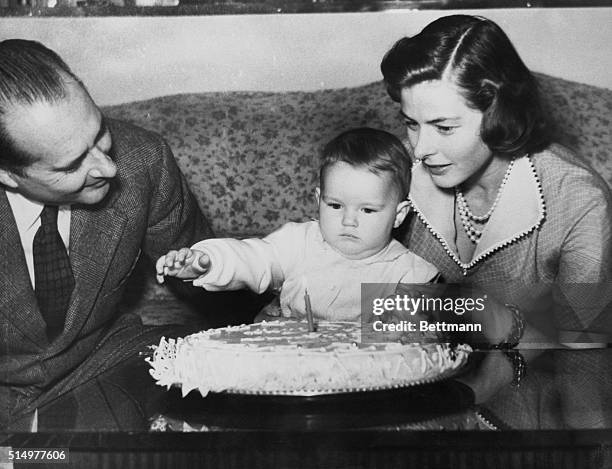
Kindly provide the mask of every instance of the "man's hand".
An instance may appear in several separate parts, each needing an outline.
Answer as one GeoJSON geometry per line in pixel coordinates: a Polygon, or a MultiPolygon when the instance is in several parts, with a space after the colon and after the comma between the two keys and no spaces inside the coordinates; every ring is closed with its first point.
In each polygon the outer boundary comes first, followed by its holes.
{"type": "Polygon", "coordinates": [[[164,276],[170,276],[185,280],[193,280],[207,273],[210,268],[210,259],[208,255],[201,251],[184,248],[177,251],[174,250],[170,251],[165,255],[160,257],[156,263],[156,279],[160,284],[164,282],[164,276]]]}

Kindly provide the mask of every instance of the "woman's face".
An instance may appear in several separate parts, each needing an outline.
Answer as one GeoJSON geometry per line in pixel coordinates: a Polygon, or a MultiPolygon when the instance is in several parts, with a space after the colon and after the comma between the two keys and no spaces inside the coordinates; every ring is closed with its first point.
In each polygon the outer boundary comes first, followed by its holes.
{"type": "Polygon", "coordinates": [[[401,91],[401,111],[406,123],[409,143],[417,160],[421,160],[436,185],[443,188],[451,188],[463,183],[472,177],[477,180],[492,161],[492,153],[480,137],[480,131],[483,115],[480,111],[469,108],[454,83],[444,80],[434,80],[420,83],[401,91]]]}

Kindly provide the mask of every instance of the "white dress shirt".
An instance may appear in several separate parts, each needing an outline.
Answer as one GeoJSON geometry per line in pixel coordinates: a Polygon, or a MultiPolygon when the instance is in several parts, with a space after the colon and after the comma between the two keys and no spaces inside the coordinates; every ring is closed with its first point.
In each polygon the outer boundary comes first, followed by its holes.
{"type": "MultiPolygon", "coordinates": [[[[15,192],[9,191],[5,191],[14,216],[25,256],[32,287],[35,288],[34,260],[33,259],[33,241],[36,233],[41,224],[40,217],[44,204],[30,200],[15,192]]],[[[70,220],[71,210],[69,205],[59,206],[58,219],[58,230],[68,253],[69,248],[70,228],[70,220]]]]}

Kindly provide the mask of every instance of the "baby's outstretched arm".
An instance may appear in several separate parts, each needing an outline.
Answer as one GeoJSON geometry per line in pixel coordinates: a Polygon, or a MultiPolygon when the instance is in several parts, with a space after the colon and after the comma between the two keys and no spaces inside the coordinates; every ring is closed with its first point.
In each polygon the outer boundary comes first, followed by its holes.
{"type": "Polygon", "coordinates": [[[156,261],[156,278],[159,283],[164,283],[164,276],[171,276],[186,280],[193,280],[207,273],[210,267],[210,259],[208,255],[202,251],[186,248],[182,248],[177,251],[173,250],[162,256],[156,261]]]}

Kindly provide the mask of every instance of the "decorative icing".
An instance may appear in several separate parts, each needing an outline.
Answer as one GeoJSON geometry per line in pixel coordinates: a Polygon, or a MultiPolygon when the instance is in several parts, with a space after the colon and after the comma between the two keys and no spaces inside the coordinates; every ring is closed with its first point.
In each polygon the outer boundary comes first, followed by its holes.
{"type": "Polygon", "coordinates": [[[306,321],[274,321],[208,330],[177,339],[162,339],[154,349],[153,357],[147,359],[151,366],[150,373],[160,386],[180,386],[184,395],[196,388],[204,397],[209,392],[230,391],[248,393],[270,393],[304,395],[352,389],[372,389],[404,385],[430,379],[457,368],[464,364],[471,349],[467,345],[451,346],[443,344],[362,343],[360,323],[319,321],[317,331],[309,333],[306,321]]]}

